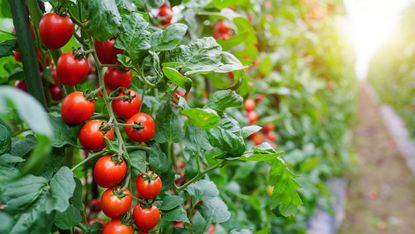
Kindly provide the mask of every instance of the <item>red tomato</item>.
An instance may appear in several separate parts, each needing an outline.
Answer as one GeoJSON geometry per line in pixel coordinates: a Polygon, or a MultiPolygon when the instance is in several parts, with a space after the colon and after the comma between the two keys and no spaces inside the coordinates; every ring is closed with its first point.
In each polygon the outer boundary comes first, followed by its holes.
{"type": "Polygon", "coordinates": [[[131,140],[139,142],[145,142],[151,140],[155,134],[155,123],[151,116],[145,113],[137,113],[127,120],[126,124],[137,124],[141,125],[142,129],[136,129],[131,126],[128,126],[124,127],[124,129],[127,135],[131,140]]]}
{"type": "Polygon", "coordinates": [[[271,123],[267,124],[265,124],[262,129],[262,132],[267,133],[273,130],[274,129],[274,125],[271,123]]]}
{"type": "Polygon", "coordinates": [[[86,99],[82,92],[72,92],[64,98],[62,103],[61,110],[62,119],[68,124],[78,124],[83,122],[90,118],[94,112],[96,107],[95,102],[90,100],[86,99]]]}
{"type": "Polygon", "coordinates": [[[133,215],[134,221],[137,227],[142,231],[147,232],[154,228],[157,224],[160,218],[160,214],[159,210],[154,204],[149,208],[143,208],[140,204],[133,208],[133,215]]]}
{"type": "Polygon", "coordinates": [[[230,38],[232,34],[232,29],[224,22],[226,21],[221,20],[215,24],[213,28],[213,36],[215,39],[219,39],[226,40],[230,38]]]}
{"type": "Polygon", "coordinates": [[[177,228],[184,228],[184,222],[175,222],[174,227],[177,228]]]}
{"type": "Polygon", "coordinates": [[[102,209],[105,215],[111,218],[117,218],[123,215],[128,212],[131,206],[132,202],[132,197],[131,193],[128,189],[122,190],[118,187],[116,188],[111,188],[106,190],[103,194],[101,199],[102,209]]]}
{"type": "Polygon", "coordinates": [[[102,187],[106,188],[110,188],[116,185],[122,181],[126,174],[127,170],[127,164],[123,161],[117,163],[115,159],[113,160],[111,156],[112,155],[106,155],[97,160],[96,164],[95,164],[93,173],[94,175],[95,182],[102,187]]]}
{"type": "Polygon", "coordinates": [[[101,203],[99,199],[92,199],[90,200],[88,205],[91,213],[97,213],[101,211],[101,203]]]}
{"type": "Polygon", "coordinates": [[[99,60],[102,64],[114,64],[118,63],[117,59],[117,55],[123,53],[123,50],[114,47],[115,41],[115,39],[110,39],[106,41],[95,41],[95,42],[94,46],[99,60]]]}
{"type": "Polygon", "coordinates": [[[13,52],[13,53],[15,61],[20,62],[22,62],[21,57],[21,56],[20,52],[14,51],[13,52]]]}
{"type": "Polygon", "coordinates": [[[49,89],[51,97],[54,101],[58,101],[62,99],[63,97],[63,92],[61,88],[60,89],[59,85],[53,84],[49,86],[49,89]]]}
{"type": "Polygon", "coordinates": [[[120,220],[117,219],[113,220],[112,220],[103,226],[102,234],[133,234],[134,231],[132,226],[130,226],[123,224],[120,220]]]}
{"type": "Polygon", "coordinates": [[[65,85],[72,86],[82,82],[87,76],[89,71],[89,63],[85,57],[79,59],[74,56],[72,52],[67,52],[62,54],[58,60],[56,68],[58,77],[60,82],[65,85]]]}
{"type": "Polygon", "coordinates": [[[256,145],[259,145],[263,143],[264,141],[264,134],[261,133],[261,132],[258,132],[254,133],[247,138],[256,145]]]}
{"type": "Polygon", "coordinates": [[[249,98],[245,100],[244,107],[245,111],[250,112],[254,110],[256,105],[255,106],[255,101],[253,99],[249,98]]]}
{"type": "Polygon", "coordinates": [[[270,140],[272,142],[276,141],[277,137],[277,135],[272,131],[269,132],[265,134],[269,141],[270,140]]]}
{"type": "Polygon", "coordinates": [[[139,175],[136,180],[136,184],[137,194],[141,197],[147,199],[152,199],[156,197],[161,191],[162,187],[162,182],[161,178],[155,173],[150,171],[149,172],[139,175]]]}
{"type": "Polygon", "coordinates": [[[120,97],[126,95],[132,98],[128,98],[118,99],[112,101],[112,107],[117,116],[124,119],[129,118],[135,114],[139,112],[141,105],[141,100],[139,96],[136,92],[131,90],[126,90],[128,91],[123,91],[119,93],[118,97],[120,97]]]}
{"type": "Polygon", "coordinates": [[[45,46],[50,49],[58,49],[65,45],[69,41],[72,36],[74,32],[74,24],[71,19],[67,16],[62,16],[55,13],[48,13],[44,15],[40,21],[39,26],[39,34],[42,41],[45,46]]]}
{"type": "Polygon", "coordinates": [[[90,120],[84,125],[83,126],[80,131],[79,136],[80,143],[85,149],[97,151],[104,149],[106,147],[106,143],[105,142],[104,137],[106,137],[110,140],[112,140],[114,136],[114,132],[113,129],[108,126],[106,122],[99,120],[90,120]]]}
{"type": "Polygon", "coordinates": [[[171,9],[171,8],[170,4],[166,2],[160,6],[158,16],[159,16],[161,25],[165,26],[170,24],[172,20],[173,16],[173,12],[171,9]]]}
{"type": "Polygon", "coordinates": [[[27,92],[28,90],[26,83],[24,80],[17,80],[15,83],[15,87],[18,89],[23,90],[21,91],[27,92]]]}
{"type": "Polygon", "coordinates": [[[259,94],[255,97],[255,101],[259,103],[265,100],[265,95],[261,94],[259,94]]]}
{"type": "Polygon", "coordinates": [[[105,73],[104,76],[104,82],[107,88],[111,89],[112,90],[116,89],[120,87],[128,88],[132,82],[132,74],[131,70],[127,71],[122,71],[116,68],[108,68],[105,73]]]}
{"type": "Polygon", "coordinates": [[[257,113],[254,111],[250,111],[252,112],[248,112],[246,116],[247,119],[250,125],[255,124],[259,117],[257,113]]]}
{"type": "Polygon", "coordinates": [[[50,70],[53,80],[54,80],[54,84],[59,84],[59,81],[56,70],[57,69],[53,68],[50,70]]]}
{"type": "Polygon", "coordinates": [[[214,234],[215,232],[215,225],[212,224],[212,226],[211,224],[208,230],[208,234],[214,234]]]}

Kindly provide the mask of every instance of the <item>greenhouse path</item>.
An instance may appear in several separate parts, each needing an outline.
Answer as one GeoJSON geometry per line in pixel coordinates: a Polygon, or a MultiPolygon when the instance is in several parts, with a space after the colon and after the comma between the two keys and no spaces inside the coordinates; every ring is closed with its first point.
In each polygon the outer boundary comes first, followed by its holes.
{"type": "Polygon", "coordinates": [[[346,217],[342,226],[338,234],[373,234],[377,233],[398,234],[415,234],[415,179],[413,175],[406,165],[404,160],[399,153],[395,143],[390,136],[383,122],[378,108],[365,91],[361,88],[359,100],[359,117],[357,125],[354,131],[354,145],[358,158],[357,170],[348,177],[349,182],[346,209],[346,217]]]}

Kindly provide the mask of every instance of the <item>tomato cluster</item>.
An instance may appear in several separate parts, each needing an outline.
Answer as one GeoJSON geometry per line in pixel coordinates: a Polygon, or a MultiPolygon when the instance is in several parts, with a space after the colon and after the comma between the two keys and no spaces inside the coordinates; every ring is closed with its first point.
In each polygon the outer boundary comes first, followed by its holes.
{"type": "Polygon", "coordinates": [[[213,37],[216,39],[228,40],[232,35],[233,32],[231,27],[223,20],[219,20],[214,26],[213,29],[213,37]]]}

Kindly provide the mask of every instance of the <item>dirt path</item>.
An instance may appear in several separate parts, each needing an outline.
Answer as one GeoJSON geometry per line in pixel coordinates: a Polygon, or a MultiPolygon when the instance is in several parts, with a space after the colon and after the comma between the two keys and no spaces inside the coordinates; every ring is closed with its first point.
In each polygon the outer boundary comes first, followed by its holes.
{"type": "Polygon", "coordinates": [[[380,233],[395,234],[411,234],[415,233],[415,179],[403,160],[383,123],[382,118],[377,107],[369,98],[365,92],[361,89],[359,101],[359,121],[357,127],[354,132],[354,145],[359,161],[356,172],[349,177],[350,183],[348,189],[348,195],[346,207],[346,218],[338,234],[376,234],[380,233]]]}

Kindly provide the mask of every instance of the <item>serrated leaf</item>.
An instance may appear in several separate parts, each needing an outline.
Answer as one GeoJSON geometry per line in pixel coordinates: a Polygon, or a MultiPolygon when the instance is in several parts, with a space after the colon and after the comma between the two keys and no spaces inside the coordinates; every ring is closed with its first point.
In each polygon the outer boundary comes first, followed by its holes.
{"type": "Polygon", "coordinates": [[[69,206],[69,200],[73,195],[75,188],[76,184],[73,175],[72,171],[66,167],[62,167],[52,178],[50,182],[50,192],[48,202],[45,208],[47,213],[50,213],[55,210],[61,212],[65,211],[69,206]]]}
{"type": "Polygon", "coordinates": [[[227,221],[231,217],[231,213],[229,212],[228,208],[224,202],[218,197],[214,197],[214,198],[207,200],[203,201],[200,211],[203,217],[210,222],[215,223],[222,223],[227,221]]]}
{"type": "Polygon", "coordinates": [[[243,103],[243,98],[236,93],[235,91],[231,90],[220,90],[222,91],[217,91],[213,93],[209,99],[207,106],[208,107],[220,112],[223,112],[226,108],[233,107],[241,107],[243,103]]]}
{"type": "Polygon", "coordinates": [[[209,137],[209,141],[211,145],[218,148],[227,153],[227,156],[232,157],[240,156],[245,150],[245,143],[242,137],[242,133],[238,122],[232,119],[226,117],[221,120],[219,125],[217,127],[209,129],[207,132],[209,137]]]}
{"type": "Polygon", "coordinates": [[[196,126],[202,128],[212,128],[216,127],[219,123],[221,119],[217,112],[209,108],[188,108],[190,109],[185,109],[180,112],[184,115],[187,116],[189,121],[196,126]]]}
{"type": "Polygon", "coordinates": [[[190,223],[189,219],[188,219],[186,211],[180,206],[181,207],[177,207],[177,208],[167,212],[163,213],[163,217],[162,217],[164,221],[175,222],[179,222],[190,223]]]}
{"type": "Polygon", "coordinates": [[[135,5],[129,0],[116,0],[117,7],[120,9],[123,9],[129,11],[135,11],[136,9],[135,5]]]}
{"type": "Polygon", "coordinates": [[[170,25],[163,30],[156,31],[156,32],[151,35],[151,50],[154,51],[166,51],[174,49],[183,39],[185,35],[187,30],[187,26],[185,24],[177,23],[175,24],[170,25]]]}
{"type": "Polygon", "coordinates": [[[166,196],[164,197],[162,202],[159,208],[161,209],[159,210],[165,210],[163,211],[171,210],[183,204],[184,200],[181,196],[173,195],[169,195],[171,194],[166,193],[166,196]]]}
{"type": "Polygon", "coordinates": [[[192,80],[189,78],[183,75],[175,69],[170,67],[163,67],[163,69],[162,69],[165,76],[174,84],[186,90],[186,91],[190,90],[190,89],[192,85],[192,80]]]}
{"type": "Polygon", "coordinates": [[[36,138],[32,135],[27,135],[25,138],[21,139],[16,138],[12,139],[12,148],[10,152],[10,154],[21,157],[25,156],[27,154],[35,148],[37,142],[36,138]]]}
{"type": "Polygon", "coordinates": [[[68,230],[80,223],[82,218],[80,214],[80,210],[76,208],[72,205],[71,204],[68,208],[68,209],[61,213],[58,212],[55,217],[55,225],[59,228],[64,230],[68,230]]]}
{"type": "Polygon", "coordinates": [[[138,150],[129,153],[130,159],[131,164],[133,168],[137,170],[141,173],[147,172],[146,171],[147,167],[146,160],[146,152],[142,150],[138,150]]]}
{"type": "Polygon", "coordinates": [[[77,145],[78,134],[81,127],[80,125],[69,125],[63,122],[62,118],[57,116],[54,116],[50,115],[49,118],[51,124],[53,129],[54,137],[52,143],[53,147],[62,147],[66,145],[70,145],[75,146],[77,145]]]}
{"type": "Polygon", "coordinates": [[[251,126],[246,126],[241,129],[242,131],[242,137],[245,138],[246,138],[255,133],[258,132],[262,129],[262,127],[255,125],[249,125],[251,126]]]}
{"type": "Polygon", "coordinates": [[[15,39],[7,39],[9,40],[5,40],[1,42],[0,43],[0,58],[7,56],[13,55],[13,50],[16,50],[17,46],[17,40],[15,39]]]}
{"type": "Polygon", "coordinates": [[[26,160],[20,157],[16,156],[6,153],[7,154],[0,155],[0,165],[14,164],[15,163],[23,162],[26,160]]]}
{"type": "Polygon", "coordinates": [[[159,143],[168,143],[168,142],[172,143],[179,142],[182,140],[184,133],[181,125],[180,116],[177,110],[173,110],[170,103],[166,103],[161,106],[157,112],[156,118],[155,122],[157,127],[156,129],[155,140],[159,143]]]}
{"type": "Polygon", "coordinates": [[[212,181],[206,180],[201,180],[199,181],[189,185],[186,189],[186,190],[192,198],[193,205],[194,204],[196,204],[201,201],[205,201],[213,198],[218,196],[219,192],[216,186],[212,181]]]}
{"type": "Polygon", "coordinates": [[[0,123],[0,155],[9,152],[11,149],[11,137],[9,129],[5,126],[0,123]]]}
{"type": "Polygon", "coordinates": [[[81,182],[78,178],[74,178],[76,185],[75,184],[75,189],[73,193],[73,195],[70,200],[70,202],[73,206],[79,210],[83,210],[84,209],[84,205],[82,199],[82,192],[83,186],[81,182]]]}

